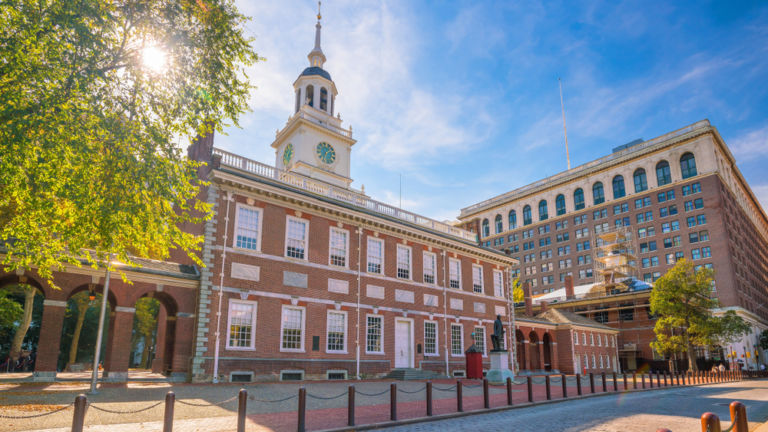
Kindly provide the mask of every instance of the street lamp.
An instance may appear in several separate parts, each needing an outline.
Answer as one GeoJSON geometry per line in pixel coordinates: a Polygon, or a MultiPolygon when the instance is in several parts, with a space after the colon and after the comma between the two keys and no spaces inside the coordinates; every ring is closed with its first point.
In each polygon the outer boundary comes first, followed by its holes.
{"type": "Polygon", "coordinates": [[[90,389],[89,394],[97,394],[97,386],[101,346],[103,337],[104,323],[106,312],[110,278],[110,266],[111,268],[110,254],[107,261],[106,266],[105,280],[101,307],[98,326],[97,337],[94,355],[93,369],[90,389]]]}

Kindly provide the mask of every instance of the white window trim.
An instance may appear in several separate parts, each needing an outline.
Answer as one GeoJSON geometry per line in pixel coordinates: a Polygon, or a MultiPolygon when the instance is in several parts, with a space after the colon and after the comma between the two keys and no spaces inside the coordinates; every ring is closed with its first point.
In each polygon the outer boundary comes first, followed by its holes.
{"type": "Polygon", "coordinates": [[[590,344],[591,346],[595,346],[594,333],[590,333],[590,344]]]}
{"type": "Polygon", "coordinates": [[[483,272],[483,268],[481,265],[473,264],[472,267],[472,284],[473,292],[478,293],[483,293],[485,292],[483,272]],[[475,291],[475,269],[479,269],[479,273],[480,279],[479,278],[480,291],[475,291]]]}
{"type": "Polygon", "coordinates": [[[258,302],[254,301],[241,300],[237,299],[229,299],[227,315],[226,343],[225,348],[227,350],[242,351],[256,351],[255,343],[257,311],[257,306],[258,302]],[[251,338],[250,343],[251,347],[234,347],[230,345],[231,315],[231,306],[236,303],[253,305],[251,338]]]}
{"type": "Polygon", "coordinates": [[[309,249],[309,220],[288,215],[286,217],[284,247],[283,253],[286,258],[293,260],[304,261],[308,261],[309,249]],[[305,237],[304,252],[304,258],[298,258],[289,256],[287,251],[288,245],[289,221],[292,220],[302,223],[306,225],[305,237]]]}
{"type": "Polygon", "coordinates": [[[398,244],[395,250],[395,278],[402,280],[413,280],[413,248],[409,246],[402,244],[398,244]],[[408,277],[404,278],[397,274],[397,272],[400,267],[400,249],[404,249],[408,250],[408,277]]]}
{"type": "Polygon", "coordinates": [[[440,355],[439,342],[439,325],[438,321],[432,320],[424,320],[424,336],[423,334],[424,340],[424,356],[432,357],[436,357],[440,355]],[[435,324],[435,353],[426,353],[426,323],[431,323],[435,324]]]}
{"type": "Polygon", "coordinates": [[[504,279],[503,272],[500,270],[495,270],[494,268],[493,272],[494,296],[500,298],[504,298],[504,279]],[[499,276],[500,290],[500,295],[497,294],[496,278],[497,274],[499,276]]]}
{"type": "Polygon", "coordinates": [[[385,243],[383,239],[372,237],[367,237],[366,248],[366,273],[372,274],[385,275],[385,243]],[[369,242],[376,242],[380,244],[381,256],[381,271],[378,273],[368,271],[369,265],[369,259],[370,257],[369,252],[369,248],[368,246],[369,242]]]}
{"type": "Polygon", "coordinates": [[[437,285],[437,257],[436,253],[425,251],[423,251],[422,274],[422,282],[429,285],[437,285]],[[433,283],[429,283],[424,281],[425,269],[424,263],[428,262],[427,261],[427,257],[430,257],[433,264],[433,283]]]}
{"type": "Polygon", "coordinates": [[[450,289],[455,289],[462,290],[462,277],[461,260],[454,258],[449,258],[449,262],[448,277],[449,278],[448,287],[450,289]],[[450,271],[450,267],[453,262],[457,263],[458,264],[457,268],[458,270],[457,274],[458,282],[458,288],[454,288],[450,287],[450,282],[451,278],[450,271]]]}
{"type": "MultiPolygon", "coordinates": [[[[472,328],[474,333],[475,331],[476,333],[477,329],[483,329],[483,351],[482,355],[483,357],[487,357],[487,339],[489,339],[487,333],[487,329],[483,326],[476,326],[472,328]]],[[[473,343],[475,343],[474,339],[473,338],[473,343]]]]}
{"type": "Polygon", "coordinates": [[[327,310],[326,323],[326,331],[325,352],[331,354],[348,354],[348,344],[349,334],[348,327],[349,329],[348,316],[347,311],[336,310],[327,310]],[[344,344],[342,350],[328,350],[329,334],[329,322],[331,313],[342,314],[344,317],[344,344]]]}
{"type": "Polygon", "coordinates": [[[464,338],[463,324],[459,323],[450,323],[450,334],[449,349],[451,357],[465,357],[464,348],[464,343],[463,336],[464,338]],[[461,354],[454,354],[452,349],[453,337],[453,333],[452,331],[454,326],[458,326],[461,329],[460,334],[460,338],[461,354]]]}
{"type": "Polygon", "coordinates": [[[587,345],[587,341],[586,334],[585,332],[582,332],[582,345],[587,345]]]}
{"type": "Polygon", "coordinates": [[[263,208],[253,206],[245,205],[247,204],[236,203],[235,213],[234,228],[234,233],[232,239],[232,245],[233,249],[240,250],[255,252],[261,252],[262,240],[263,213],[263,208]],[[239,220],[239,208],[243,208],[255,211],[259,213],[258,220],[258,227],[257,246],[255,250],[251,249],[243,248],[237,246],[237,232],[239,220]]]}
{"type": "Polygon", "coordinates": [[[281,309],[280,322],[281,320],[280,333],[280,352],[305,352],[306,324],[306,308],[302,306],[283,305],[281,309]],[[284,327],[283,312],[286,308],[289,309],[301,310],[302,312],[301,332],[300,347],[299,349],[291,349],[283,348],[283,343],[282,345],[284,327]]]}
{"type": "Polygon", "coordinates": [[[574,332],[574,337],[575,335],[574,341],[574,345],[579,345],[579,336],[578,332],[574,332]]]}
{"type": "Polygon", "coordinates": [[[350,234],[349,230],[347,230],[335,227],[330,227],[329,234],[329,247],[328,264],[333,267],[344,268],[349,268],[349,250],[350,234]],[[334,231],[345,234],[345,254],[344,258],[345,266],[339,266],[332,263],[332,232],[334,231]]]}
{"type": "Polygon", "coordinates": [[[365,353],[368,354],[385,355],[384,344],[384,333],[385,335],[384,317],[383,315],[375,314],[366,314],[365,331],[365,353]],[[381,322],[381,332],[380,337],[381,341],[380,345],[381,347],[381,351],[369,351],[367,342],[368,328],[368,317],[376,317],[380,318],[381,322]]]}

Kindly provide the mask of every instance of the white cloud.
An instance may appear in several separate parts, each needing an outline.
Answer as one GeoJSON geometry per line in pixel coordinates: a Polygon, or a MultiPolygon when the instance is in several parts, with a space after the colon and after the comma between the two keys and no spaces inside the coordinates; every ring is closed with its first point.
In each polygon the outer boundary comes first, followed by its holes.
{"type": "MultiPolygon", "coordinates": [[[[745,161],[768,155],[768,123],[761,128],[750,131],[734,139],[729,142],[729,147],[738,160],[745,161]]],[[[761,186],[767,188],[768,186],[761,186]]]]}
{"type": "Polygon", "coordinates": [[[761,185],[757,185],[751,186],[752,191],[756,196],[762,207],[764,212],[768,209],[768,184],[763,184],[761,185]]]}

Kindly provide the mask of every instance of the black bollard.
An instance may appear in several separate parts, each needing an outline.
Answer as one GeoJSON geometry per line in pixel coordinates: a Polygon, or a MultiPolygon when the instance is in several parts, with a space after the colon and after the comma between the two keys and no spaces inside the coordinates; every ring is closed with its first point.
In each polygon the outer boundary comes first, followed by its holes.
{"type": "Polygon", "coordinates": [[[426,398],[427,412],[427,416],[431,416],[433,415],[432,404],[432,383],[431,381],[427,381],[426,386],[426,398]]]}
{"type": "Polygon", "coordinates": [[[528,375],[527,380],[528,400],[531,404],[533,401],[533,394],[532,381],[532,377],[528,375]]]}
{"type": "Polygon", "coordinates": [[[348,389],[348,426],[355,426],[355,385],[350,385],[348,389]]]}
{"type": "MultiPolygon", "coordinates": [[[[298,421],[297,428],[298,432],[304,432],[306,424],[305,420],[306,418],[306,390],[303,386],[299,388],[298,401],[298,421]]],[[[243,407],[245,406],[245,402],[243,402],[243,407]]],[[[243,423],[243,431],[245,431],[243,423]]],[[[245,418],[243,415],[243,422],[245,418]]],[[[244,390],[240,391],[244,393],[244,390]]]]}
{"type": "Polygon", "coordinates": [[[164,420],[163,427],[163,432],[172,432],[173,426],[174,409],[175,395],[173,391],[169,391],[166,395],[165,400],[164,420]]]}
{"type": "Polygon", "coordinates": [[[509,406],[513,405],[512,390],[512,379],[509,377],[507,377],[506,381],[507,399],[507,403],[509,406]]]}
{"type": "MultiPolygon", "coordinates": [[[[237,428],[237,432],[245,432],[245,420],[247,405],[247,391],[244,389],[240,389],[238,396],[238,411],[237,428]]],[[[303,414],[300,411],[299,416],[299,431],[303,432],[303,428],[302,419],[303,414]]],[[[302,398],[301,398],[303,387],[299,392],[299,406],[301,411],[302,398]]]]}
{"type": "Polygon", "coordinates": [[[71,428],[72,432],[82,432],[84,424],[84,417],[86,413],[87,403],[87,399],[85,395],[81,394],[75,398],[73,419],[71,428]]]}
{"type": "Polygon", "coordinates": [[[395,383],[392,383],[390,387],[390,421],[397,421],[397,387],[395,383]]]}
{"type": "Polygon", "coordinates": [[[463,388],[461,380],[457,380],[456,388],[457,396],[457,412],[463,412],[463,388]]]}

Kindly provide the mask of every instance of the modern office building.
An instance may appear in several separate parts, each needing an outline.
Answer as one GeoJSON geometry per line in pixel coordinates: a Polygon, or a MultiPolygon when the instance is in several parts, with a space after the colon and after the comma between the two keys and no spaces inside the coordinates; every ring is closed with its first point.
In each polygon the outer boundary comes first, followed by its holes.
{"type": "Polygon", "coordinates": [[[715,269],[713,293],[719,300],[723,309],[733,309],[754,325],[755,332],[730,348],[747,364],[756,362],[757,333],[768,325],[768,218],[737,167],[733,156],[715,127],[704,120],[647,141],[638,140],[614,149],[611,154],[462,209],[459,217],[463,227],[479,234],[481,245],[501,250],[520,261],[513,273],[529,285],[534,296],[620,329],[620,345],[624,367],[632,368],[640,361],[651,361],[654,356],[649,347],[653,322],[648,306],[649,286],[637,283],[612,285],[607,290],[604,268],[617,258],[595,253],[609,242],[624,241],[621,254],[624,259],[623,276],[635,276],[650,285],[683,257],[693,261],[695,266],[715,269]],[[568,275],[574,278],[575,294],[566,297],[565,283],[568,275]]]}

